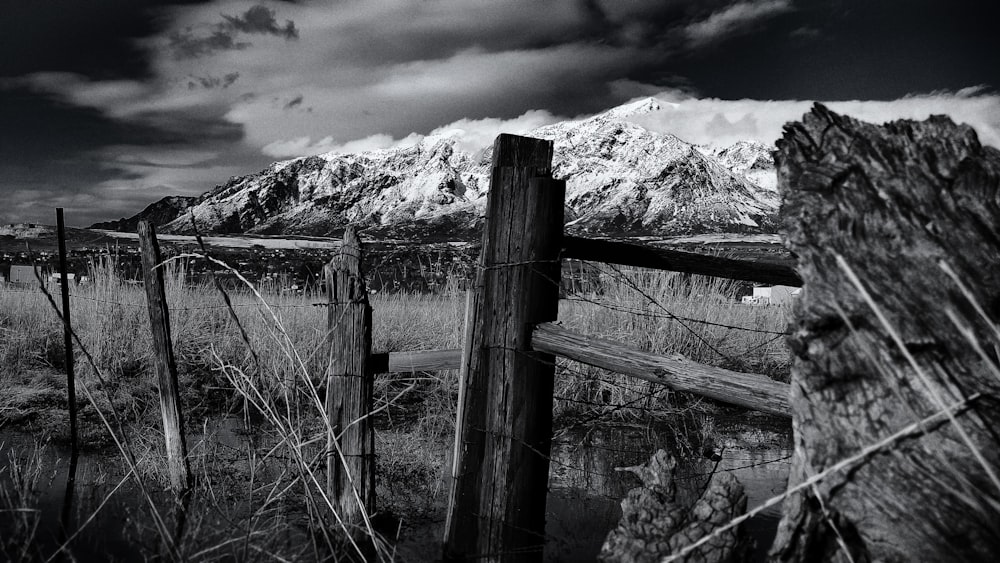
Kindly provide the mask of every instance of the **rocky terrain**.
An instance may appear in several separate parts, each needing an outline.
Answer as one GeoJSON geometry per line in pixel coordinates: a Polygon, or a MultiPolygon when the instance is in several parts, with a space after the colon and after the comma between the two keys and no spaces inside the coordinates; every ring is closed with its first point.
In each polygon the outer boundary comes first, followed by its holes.
{"type": "MultiPolygon", "coordinates": [[[[165,198],[130,218],[93,226],[110,230],[133,231],[139,219],[151,219],[163,233],[191,234],[191,215],[203,233],[328,235],[341,231],[348,222],[364,227],[367,233],[398,237],[471,236],[480,226],[489,187],[490,146],[468,154],[456,148],[456,139],[448,136],[425,137],[416,145],[352,154],[324,154],[275,163],[259,173],[234,178],[197,198],[165,198]]],[[[730,147],[711,148],[692,145],[672,135],[652,132],[627,120],[631,116],[660,109],[658,100],[650,98],[618,107],[590,118],[562,122],[537,129],[526,134],[555,141],[554,176],[567,180],[567,227],[570,231],[630,235],[673,235],[724,232],[763,233],[775,231],[778,201],[770,148],[755,142],[740,142],[730,147]]]]}
{"type": "Polygon", "coordinates": [[[168,196],[149,205],[139,213],[129,218],[123,218],[117,221],[104,222],[94,224],[89,228],[129,232],[136,232],[139,221],[144,219],[152,221],[156,225],[162,225],[180,217],[189,207],[197,202],[200,198],[194,197],[168,196]]]}

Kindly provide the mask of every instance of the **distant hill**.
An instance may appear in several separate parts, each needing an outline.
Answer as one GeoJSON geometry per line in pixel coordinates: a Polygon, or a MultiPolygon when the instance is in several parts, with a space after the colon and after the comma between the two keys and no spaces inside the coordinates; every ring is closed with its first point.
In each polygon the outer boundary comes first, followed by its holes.
{"type": "MultiPolygon", "coordinates": [[[[425,138],[416,145],[354,154],[327,154],[277,162],[257,173],[234,178],[197,198],[164,198],[132,217],[92,226],[103,229],[134,232],[139,219],[150,219],[163,233],[190,234],[193,214],[202,233],[331,235],[351,223],[388,236],[468,236],[480,228],[488,190],[491,146],[469,154],[456,148],[456,139],[446,135],[425,138]]],[[[566,121],[542,127],[526,134],[555,141],[554,176],[567,180],[567,228],[572,231],[633,235],[674,235],[725,232],[764,233],[775,232],[778,201],[771,148],[750,141],[719,149],[692,145],[672,135],[652,132],[627,120],[631,116],[661,109],[659,100],[650,98],[618,107],[588,119],[566,121]]]]}
{"type": "Polygon", "coordinates": [[[191,206],[195,204],[199,199],[198,197],[168,196],[151,204],[135,215],[129,218],[122,218],[116,221],[96,223],[90,226],[91,229],[98,229],[125,232],[136,232],[139,221],[144,219],[149,220],[157,226],[165,224],[178,218],[191,206]]]}

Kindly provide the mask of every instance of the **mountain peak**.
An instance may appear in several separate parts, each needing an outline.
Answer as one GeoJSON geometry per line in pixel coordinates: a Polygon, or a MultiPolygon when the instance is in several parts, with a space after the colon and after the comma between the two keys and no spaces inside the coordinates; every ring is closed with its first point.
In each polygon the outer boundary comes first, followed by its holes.
{"type": "MultiPolygon", "coordinates": [[[[238,177],[196,199],[158,203],[142,213],[155,215],[162,233],[188,232],[194,215],[202,229],[213,233],[329,234],[349,223],[372,228],[375,232],[469,236],[481,227],[492,170],[490,146],[470,154],[458,141],[457,131],[442,131],[411,143],[352,154],[328,154],[277,163],[256,174],[238,177]]],[[[648,130],[630,118],[669,108],[672,103],[645,97],[588,118],[549,124],[530,131],[526,135],[554,141],[553,176],[567,180],[566,203],[568,226],[577,231],[628,234],[670,234],[700,232],[746,231],[757,232],[773,229],[778,204],[773,163],[766,146],[743,142],[719,151],[694,146],[669,134],[648,130]]],[[[131,229],[142,215],[117,223],[131,229]]]]}
{"type": "Polygon", "coordinates": [[[608,117],[623,118],[650,113],[663,109],[663,102],[654,97],[649,97],[624,104],[611,109],[601,114],[608,117]]]}

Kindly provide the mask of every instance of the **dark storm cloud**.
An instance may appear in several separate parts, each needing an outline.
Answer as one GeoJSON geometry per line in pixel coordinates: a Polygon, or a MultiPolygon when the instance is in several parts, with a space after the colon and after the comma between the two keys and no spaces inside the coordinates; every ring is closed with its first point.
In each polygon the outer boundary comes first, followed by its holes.
{"type": "MultiPolygon", "coordinates": [[[[224,107],[203,108],[190,112],[145,110],[125,119],[115,118],[99,107],[84,107],[58,94],[31,88],[28,80],[0,79],[0,197],[4,202],[0,222],[26,221],[51,223],[53,207],[65,207],[69,224],[80,226],[132,214],[151,202],[166,195],[192,195],[209,189],[229,176],[260,167],[267,159],[260,156],[259,151],[240,148],[244,127],[223,119],[224,107]]],[[[88,84],[76,75],[57,75],[52,84],[65,83],[68,90],[85,91],[88,84]]]]}
{"type": "Polygon", "coordinates": [[[383,2],[359,3],[343,9],[351,15],[335,22],[333,15],[337,12],[317,10],[316,18],[332,31],[325,39],[325,49],[335,58],[361,64],[386,64],[446,58],[471,48],[498,53],[520,50],[538,50],[574,44],[597,44],[613,46],[651,46],[668,36],[667,31],[683,23],[685,2],[672,1],[623,3],[605,0],[561,0],[553,2],[539,2],[535,0],[513,0],[505,2],[466,2],[446,0],[437,2],[403,3],[396,4],[383,2]]]}
{"type": "Polygon", "coordinates": [[[158,132],[158,142],[165,144],[189,144],[196,145],[201,142],[208,141],[223,141],[235,143],[241,140],[244,134],[242,125],[227,120],[214,112],[206,110],[200,115],[194,112],[183,114],[171,111],[151,111],[139,113],[134,116],[133,121],[158,132]]]}
{"type": "Polygon", "coordinates": [[[712,13],[706,18],[690,23],[683,28],[689,47],[696,48],[715,43],[721,42],[738,35],[749,33],[755,29],[762,29],[761,23],[767,20],[794,10],[791,0],[758,0],[735,3],[712,13]]]}
{"type": "MultiPolygon", "coordinates": [[[[728,34],[724,43],[708,43],[668,62],[673,71],[692,80],[702,96],[733,98],[825,100],[888,100],[944,88],[953,91],[982,82],[1000,88],[1000,67],[995,60],[1000,48],[1000,35],[994,31],[1000,4],[975,0],[881,0],[876,2],[798,1],[791,4],[789,11],[773,16],[748,27],[749,33],[728,34]]],[[[710,18],[702,18],[698,27],[723,29],[719,18],[713,26],[708,25],[710,18]]]]}
{"type": "Polygon", "coordinates": [[[821,37],[823,33],[818,28],[807,26],[802,26],[791,31],[789,35],[796,38],[813,39],[821,37]]]}
{"type": "Polygon", "coordinates": [[[167,22],[153,15],[163,5],[170,4],[175,6],[193,3],[181,0],[162,2],[151,0],[46,0],[41,2],[17,0],[0,0],[0,76],[12,77],[41,71],[61,71],[82,73],[94,77],[110,78],[147,75],[150,70],[146,50],[136,41],[162,31],[167,22]]]}
{"type": "Polygon", "coordinates": [[[275,11],[262,5],[256,5],[238,16],[222,15],[223,22],[207,25],[208,31],[188,27],[182,30],[174,30],[169,35],[168,48],[175,59],[187,59],[207,56],[219,51],[244,50],[253,44],[248,41],[237,40],[237,34],[253,34],[272,35],[293,41],[300,37],[293,21],[286,20],[284,26],[279,26],[275,17],[275,11]]]}
{"type": "Polygon", "coordinates": [[[241,76],[236,72],[228,73],[221,77],[208,75],[209,76],[198,76],[190,75],[188,82],[188,88],[193,89],[199,86],[206,89],[217,88],[227,88],[233,84],[241,76]]]}
{"type": "MultiPolygon", "coordinates": [[[[196,195],[235,174],[256,171],[272,160],[325,151],[384,147],[436,131],[462,130],[471,144],[487,142],[499,129],[525,131],[559,118],[592,113],[639,96],[662,93],[682,109],[662,115],[657,127],[707,141],[771,134],[811,100],[891,100],[864,115],[890,115],[905,96],[986,84],[986,92],[965,92],[964,110],[951,112],[957,93],[904,101],[910,116],[933,110],[973,121],[997,108],[988,93],[1000,85],[1000,70],[993,59],[1000,48],[993,3],[968,0],[882,0],[875,2],[820,0],[458,0],[402,1],[395,0],[270,2],[257,0],[47,0],[43,2],[0,0],[0,187],[9,207],[28,217],[37,206],[47,218],[54,203],[72,204],[91,221],[130,214],[163,195],[196,195]]],[[[863,103],[844,110],[868,111],[863,103]]]]}
{"type": "Polygon", "coordinates": [[[296,39],[300,37],[293,21],[287,19],[283,27],[278,25],[275,16],[275,11],[261,5],[256,5],[240,16],[222,16],[235,30],[245,33],[258,34],[270,34],[289,39],[296,39]]]}
{"type": "Polygon", "coordinates": [[[198,36],[190,29],[172,32],[169,36],[169,48],[172,52],[174,57],[180,59],[195,58],[211,54],[217,51],[228,50],[240,50],[248,48],[252,43],[237,41],[231,31],[225,30],[216,30],[205,36],[198,36]]]}

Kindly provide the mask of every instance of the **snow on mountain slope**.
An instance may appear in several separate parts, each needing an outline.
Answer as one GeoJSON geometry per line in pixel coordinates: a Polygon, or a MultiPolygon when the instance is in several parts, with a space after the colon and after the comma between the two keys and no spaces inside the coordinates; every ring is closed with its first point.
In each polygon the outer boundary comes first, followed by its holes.
{"type": "Polygon", "coordinates": [[[773,148],[757,141],[740,141],[730,146],[715,150],[713,155],[721,164],[735,173],[742,174],[756,185],[767,190],[776,191],[776,175],[774,158],[772,154],[773,148]]]}
{"type": "MultiPolygon", "coordinates": [[[[460,168],[469,168],[469,155],[454,153],[452,140],[442,139],[400,149],[387,149],[351,155],[321,155],[277,163],[258,174],[235,178],[205,195],[191,209],[200,227],[210,232],[275,234],[282,233],[309,234],[329,234],[349,223],[366,226],[383,226],[419,221],[451,225],[456,221],[474,227],[479,211],[471,200],[483,196],[482,183],[474,174],[462,174],[460,168]]],[[[190,231],[190,217],[179,217],[164,226],[163,232],[183,233],[190,231]]]]}
{"type": "MultiPolygon", "coordinates": [[[[554,140],[554,177],[567,179],[567,203],[574,216],[569,226],[589,231],[635,233],[680,233],[764,230],[772,229],[778,203],[777,193],[772,189],[762,189],[718,159],[704,154],[693,145],[668,134],[654,133],[624,119],[630,115],[659,109],[659,105],[651,100],[620,107],[583,121],[558,123],[535,130],[529,135],[554,140]]],[[[742,165],[734,151],[729,162],[742,165]]]]}
{"type": "MultiPolygon", "coordinates": [[[[649,98],[627,104],[590,118],[557,123],[533,130],[526,135],[554,140],[554,177],[567,179],[567,228],[589,232],[668,235],[714,232],[773,232],[778,203],[774,177],[774,164],[767,146],[745,141],[723,149],[697,147],[671,135],[651,132],[629,121],[628,117],[661,109],[663,102],[649,98]]],[[[491,146],[473,155],[456,149],[453,137],[427,137],[415,145],[353,154],[327,154],[274,163],[259,173],[235,178],[200,197],[172,218],[157,217],[163,233],[190,233],[192,213],[203,233],[330,234],[351,223],[384,233],[470,235],[480,226],[488,192],[491,146]]]]}

